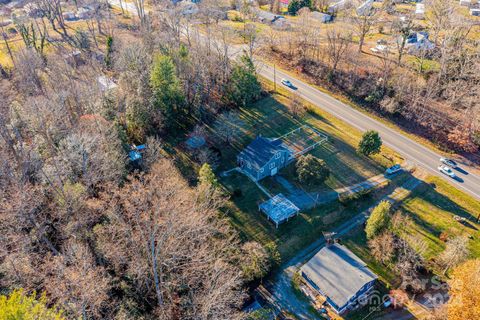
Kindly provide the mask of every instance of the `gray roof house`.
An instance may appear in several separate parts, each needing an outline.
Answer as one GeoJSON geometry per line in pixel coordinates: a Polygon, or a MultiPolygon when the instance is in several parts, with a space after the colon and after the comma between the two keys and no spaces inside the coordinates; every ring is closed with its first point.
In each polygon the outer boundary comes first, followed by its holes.
{"type": "Polygon", "coordinates": [[[314,19],[321,22],[322,23],[327,23],[331,21],[332,21],[332,16],[328,14],[316,11],[312,11],[314,12],[311,12],[310,17],[314,19]]]}
{"type": "Polygon", "coordinates": [[[372,291],[374,283],[378,277],[372,271],[368,269],[365,263],[344,246],[339,244],[333,244],[323,248],[301,268],[301,274],[310,287],[326,298],[326,302],[339,314],[341,314],[348,310],[352,310],[359,306],[359,301],[367,297],[372,291]]]}
{"type": "Polygon", "coordinates": [[[237,162],[241,169],[255,181],[258,181],[266,177],[275,175],[279,170],[287,165],[293,158],[293,152],[283,144],[282,140],[278,139],[271,139],[262,137],[258,137],[250,143],[237,157],[237,162]]]}

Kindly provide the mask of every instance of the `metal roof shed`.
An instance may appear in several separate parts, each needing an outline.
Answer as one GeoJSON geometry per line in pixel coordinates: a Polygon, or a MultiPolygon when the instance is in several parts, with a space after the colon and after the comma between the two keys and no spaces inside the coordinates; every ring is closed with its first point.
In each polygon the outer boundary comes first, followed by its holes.
{"type": "Polygon", "coordinates": [[[278,229],[278,225],[286,221],[290,218],[299,214],[300,209],[287,198],[282,194],[278,194],[259,205],[259,210],[266,214],[268,219],[274,222],[278,229]]]}

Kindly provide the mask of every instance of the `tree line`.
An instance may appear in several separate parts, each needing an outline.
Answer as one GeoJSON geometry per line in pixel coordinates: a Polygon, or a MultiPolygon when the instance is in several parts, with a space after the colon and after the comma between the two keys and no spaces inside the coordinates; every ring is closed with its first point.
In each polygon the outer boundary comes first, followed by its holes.
{"type": "MultiPolygon", "coordinates": [[[[39,50],[38,46],[28,46],[11,54],[14,64],[1,79],[0,146],[0,206],[2,210],[0,217],[0,288],[5,296],[0,299],[0,303],[13,304],[21,311],[34,307],[47,318],[122,319],[235,319],[244,317],[240,310],[250,283],[264,276],[278,259],[274,246],[263,246],[255,242],[243,242],[219,212],[227,196],[220,188],[206,157],[196,160],[203,165],[197,185],[189,183],[174,164],[174,160],[164,149],[164,145],[199,127],[222,125],[223,119],[236,118],[236,109],[250,104],[260,96],[261,90],[251,58],[247,53],[238,61],[231,60],[227,52],[228,43],[205,42],[193,31],[187,41],[179,36],[176,12],[167,15],[152,14],[127,31],[111,19],[109,33],[103,28],[101,37],[85,34],[91,44],[95,40],[99,46],[84,46],[74,58],[70,53],[79,46],[66,38],[54,45],[46,40],[49,50],[39,50]],[[127,156],[132,144],[147,144],[140,168],[132,165],[127,156]],[[61,310],[59,315],[42,307],[61,310]],[[22,292],[13,292],[13,288],[23,288],[22,292]]],[[[59,2],[51,22],[65,37],[72,32],[67,26],[64,31],[57,12],[62,8],[59,2]]],[[[107,21],[91,19],[97,30],[107,21]]],[[[226,133],[221,143],[229,143],[230,135],[226,133]]]]}

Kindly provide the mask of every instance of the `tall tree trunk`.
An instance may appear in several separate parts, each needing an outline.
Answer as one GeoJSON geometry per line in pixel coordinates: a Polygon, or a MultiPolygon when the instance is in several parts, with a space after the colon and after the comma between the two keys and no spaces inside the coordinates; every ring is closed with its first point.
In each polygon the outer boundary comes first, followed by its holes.
{"type": "Polygon", "coordinates": [[[154,278],[155,288],[157,297],[157,301],[159,306],[163,305],[163,300],[160,285],[160,281],[158,273],[158,266],[156,254],[156,248],[154,234],[153,232],[150,237],[150,248],[151,252],[152,266],[154,278]]]}

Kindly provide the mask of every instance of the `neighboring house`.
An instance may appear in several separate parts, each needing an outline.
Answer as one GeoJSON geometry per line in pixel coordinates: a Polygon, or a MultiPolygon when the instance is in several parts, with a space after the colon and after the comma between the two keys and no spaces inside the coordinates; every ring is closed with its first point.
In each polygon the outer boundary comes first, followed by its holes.
{"type": "Polygon", "coordinates": [[[330,4],[328,8],[328,12],[333,14],[343,9],[352,2],[349,0],[340,0],[340,1],[330,4]]]}
{"type": "Polygon", "coordinates": [[[407,49],[409,54],[419,54],[433,50],[435,48],[435,44],[433,43],[429,40],[429,36],[427,32],[415,32],[411,34],[410,34],[406,41],[405,48],[406,49],[407,49]]]}
{"type": "Polygon", "coordinates": [[[280,169],[286,166],[293,157],[292,151],[285,146],[280,139],[271,139],[262,137],[258,137],[250,143],[237,157],[237,163],[244,171],[256,181],[258,181],[268,176],[272,176],[278,173],[280,169]]]}
{"type": "Polygon", "coordinates": [[[270,24],[274,24],[279,21],[282,20],[286,21],[286,20],[282,15],[278,15],[271,12],[259,9],[258,8],[255,12],[257,17],[257,20],[261,22],[261,23],[270,24]]]}
{"type": "Polygon", "coordinates": [[[77,19],[77,15],[76,17],[75,13],[71,12],[64,12],[62,15],[65,20],[68,21],[73,21],[77,19]]]}
{"type": "Polygon", "coordinates": [[[89,19],[93,17],[95,13],[95,8],[92,6],[84,6],[80,8],[79,8],[76,14],[77,18],[82,20],[89,19]]]}
{"type": "Polygon", "coordinates": [[[280,30],[286,30],[291,28],[291,24],[285,17],[281,16],[277,16],[277,19],[274,20],[272,24],[273,27],[280,30]]]}
{"type": "Polygon", "coordinates": [[[478,3],[478,0],[460,0],[459,3],[462,6],[467,6],[469,7],[478,3]]]}
{"type": "Polygon", "coordinates": [[[368,269],[365,263],[348,249],[344,246],[339,244],[333,244],[323,248],[301,268],[300,272],[308,285],[322,296],[327,304],[331,306],[336,313],[341,314],[349,310],[355,309],[360,306],[360,301],[368,297],[373,290],[375,282],[378,277],[372,271],[368,269]]]}
{"type": "Polygon", "coordinates": [[[24,7],[24,9],[27,15],[30,17],[34,18],[38,18],[42,17],[43,13],[43,10],[40,9],[37,4],[33,3],[27,3],[24,7]]]}
{"type": "Polygon", "coordinates": [[[470,9],[470,15],[475,16],[480,16],[480,9],[470,9]]]}
{"type": "Polygon", "coordinates": [[[290,1],[291,0],[279,0],[280,7],[284,9],[288,9],[288,8],[290,1]]]}
{"type": "Polygon", "coordinates": [[[176,12],[177,12],[184,16],[187,16],[197,14],[199,10],[198,5],[192,1],[179,1],[177,2],[174,10],[171,11],[176,12]]]}
{"type": "Polygon", "coordinates": [[[417,3],[416,5],[415,14],[416,18],[419,19],[424,19],[425,17],[425,4],[421,3],[417,3]]]}
{"type": "Polygon", "coordinates": [[[365,0],[361,5],[357,7],[356,11],[359,16],[365,16],[370,14],[373,6],[374,0],[365,0]]]}
{"type": "Polygon", "coordinates": [[[331,15],[316,11],[312,11],[310,16],[314,19],[323,23],[327,23],[333,20],[331,15]]]}

